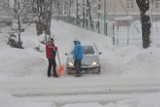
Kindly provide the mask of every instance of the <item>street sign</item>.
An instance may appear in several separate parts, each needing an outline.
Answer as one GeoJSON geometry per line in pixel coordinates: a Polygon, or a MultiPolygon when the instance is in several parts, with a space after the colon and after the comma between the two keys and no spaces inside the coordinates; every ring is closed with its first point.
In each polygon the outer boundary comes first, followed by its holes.
{"type": "Polygon", "coordinates": [[[115,20],[117,26],[130,26],[133,19],[133,17],[131,16],[127,16],[123,17],[116,17],[115,20]]]}
{"type": "Polygon", "coordinates": [[[116,23],[117,26],[130,26],[131,24],[132,23],[128,20],[117,20],[116,23]]]}

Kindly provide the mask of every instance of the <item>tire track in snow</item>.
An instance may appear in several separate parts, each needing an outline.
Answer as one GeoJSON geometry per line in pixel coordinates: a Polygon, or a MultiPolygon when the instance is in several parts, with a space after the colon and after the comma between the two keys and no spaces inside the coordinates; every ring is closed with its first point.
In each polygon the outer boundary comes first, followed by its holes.
{"type": "Polygon", "coordinates": [[[121,79],[119,82],[119,79],[106,79],[102,78],[98,80],[94,79],[83,79],[85,80],[79,79],[78,80],[76,79],[71,81],[69,80],[50,80],[39,81],[17,82],[1,82],[0,90],[7,91],[12,94],[12,95],[21,97],[30,96],[54,96],[71,95],[96,94],[102,94],[129,93],[138,93],[151,92],[155,92],[160,91],[160,81],[156,79],[141,79],[141,82],[139,79],[135,80],[131,79],[121,79]]]}

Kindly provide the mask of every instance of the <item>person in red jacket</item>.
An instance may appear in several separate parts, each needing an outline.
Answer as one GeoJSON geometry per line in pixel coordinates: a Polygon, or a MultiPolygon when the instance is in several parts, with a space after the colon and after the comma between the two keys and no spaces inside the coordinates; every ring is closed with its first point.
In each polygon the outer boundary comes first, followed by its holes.
{"type": "Polygon", "coordinates": [[[53,69],[53,75],[54,77],[58,77],[56,70],[56,62],[55,57],[56,59],[56,53],[58,49],[55,45],[54,43],[54,39],[52,37],[50,40],[46,45],[46,56],[48,60],[49,65],[48,63],[48,77],[52,76],[51,75],[51,69],[53,69]]]}

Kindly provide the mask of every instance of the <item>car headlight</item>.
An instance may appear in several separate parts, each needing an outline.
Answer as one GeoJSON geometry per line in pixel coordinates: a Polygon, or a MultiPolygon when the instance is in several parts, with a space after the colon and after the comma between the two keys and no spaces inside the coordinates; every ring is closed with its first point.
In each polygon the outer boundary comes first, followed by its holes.
{"type": "Polygon", "coordinates": [[[74,64],[70,62],[68,62],[68,64],[70,67],[74,67],[74,64]]]}
{"type": "Polygon", "coordinates": [[[91,62],[93,63],[90,65],[95,66],[98,64],[98,61],[93,61],[95,62],[91,62]]]}

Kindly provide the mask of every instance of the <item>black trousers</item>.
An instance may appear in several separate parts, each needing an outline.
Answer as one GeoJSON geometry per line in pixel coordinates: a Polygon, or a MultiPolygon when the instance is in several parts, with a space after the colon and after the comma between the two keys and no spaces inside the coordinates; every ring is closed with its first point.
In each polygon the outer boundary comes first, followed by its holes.
{"type": "Polygon", "coordinates": [[[54,58],[50,58],[52,59],[48,59],[49,64],[48,67],[48,76],[51,76],[51,70],[53,70],[53,75],[57,75],[56,68],[56,62],[54,58]]]}
{"type": "Polygon", "coordinates": [[[81,60],[76,60],[74,61],[74,65],[76,72],[76,74],[80,74],[81,70],[81,60]]]}

